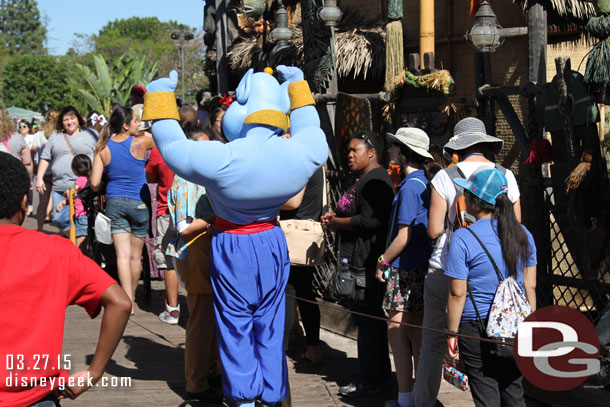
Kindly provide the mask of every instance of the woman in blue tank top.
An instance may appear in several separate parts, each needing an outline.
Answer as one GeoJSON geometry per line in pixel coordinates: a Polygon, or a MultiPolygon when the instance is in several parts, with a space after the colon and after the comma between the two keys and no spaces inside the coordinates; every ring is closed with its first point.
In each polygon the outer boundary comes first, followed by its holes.
{"type": "Polygon", "coordinates": [[[106,214],[111,220],[111,230],[117,258],[118,276],[122,287],[133,302],[141,270],[141,255],[145,237],[149,227],[149,212],[147,207],[150,197],[145,174],[145,153],[155,145],[150,134],[139,136],[140,121],[131,109],[126,107],[119,107],[113,113],[109,121],[102,130],[95,151],[90,184],[94,191],[99,191],[103,173],[107,174],[106,199],[106,214]]]}

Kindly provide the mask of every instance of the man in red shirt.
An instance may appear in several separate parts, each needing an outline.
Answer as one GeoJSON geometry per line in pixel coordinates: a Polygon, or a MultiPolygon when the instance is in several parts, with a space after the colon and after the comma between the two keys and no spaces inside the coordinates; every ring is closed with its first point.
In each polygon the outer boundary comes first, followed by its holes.
{"type": "Polygon", "coordinates": [[[155,247],[153,254],[158,271],[163,269],[167,295],[165,306],[165,310],[159,315],[159,319],[164,322],[171,324],[177,324],[179,319],[180,311],[180,307],[178,303],[178,279],[173,264],[173,257],[164,255],[168,243],[175,239],[177,235],[174,228],[171,224],[167,200],[167,195],[173,181],[174,174],[167,166],[163,160],[156,146],[151,151],[150,157],[146,167],[146,174],[148,183],[157,183],[156,235],[154,243],[155,247]]]}
{"type": "Polygon", "coordinates": [[[122,336],[131,308],[131,302],[119,285],[69,241],[59,236],[45,234],[22,228],[27,210],[27,194],[30,188],[28,173],[21,162],[9,154],[0,152],[0,173],[4,178],[0,185],[0,325],[3,330],[0,336],[0,407],[41,406],[54,406],[58,399],[77,397],[101,379],[106,366],[122,336]],[[104,307],[104,312],[96,351],[88,369],[74,373],[68,377],[70,364],[69,355],[62,355],[62,347],[66,307],[74,304],[82,305],[93,319],[104,307]]]}

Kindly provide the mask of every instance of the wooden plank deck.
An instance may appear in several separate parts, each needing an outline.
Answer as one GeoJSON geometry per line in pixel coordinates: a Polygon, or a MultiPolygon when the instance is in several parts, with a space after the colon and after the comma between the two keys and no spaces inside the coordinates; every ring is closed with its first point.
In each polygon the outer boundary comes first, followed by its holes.
{"type": "MultiPolygon", "coordinates": [[[[201,406],[201,402],[184,402],[185,390],[183,377],[185,324],[187,317],[183,311],[179,325],[173,326],[160,322],[157,317],[163,306],[164,287],[162,281],[153,281],[151,298],[144,298],[142,286],[138,289],[136,314],[131,317],[121,341],[107,370],[107,377],[130,377],[131,383],[130,387],[95,388],[85,393],[76,402],[64,401],[65,406],[75,405],[100,406],[112,405],[131,406],[201,406]]],[[[357,399],[343,399],[337,395],[339,385],[347,384],[357,370],[356,345],[354,340],[323,330],[321,336],[324,364],[318,368],[297,359],[301,344],[291,345],[287,358],[291,388],[291,401],[293,407],[331,407],[348,406],[363,407],[381,406],[385,400],[395,397],[396,383],[389,383],[380,396],[357,399]]],[[[92,321],[80,307],[71,307],[67,310],[63,352],[70,357],[73,371],[85,368],[91,359],[97,338],[101,317],[92,321]]],[[[473,405],[469,392],[464,393],[443,382],[439,398],[445,406],[464,407],[473,405]]],[[[184,293],[180,293],[181,310],[186,310],[184,293]]]]}
{"type": "MultiPolygon", "coordinates": [[[[205,404],[182,399],[186,394],[183,375],[185,327],[187,316],[184,292],[181,287],[180,298],[182,313],[179,325],[173,326],[160,322],[157,316],[163,309],[164,285],[162,281],[153,281],[151,297],[146,299],[141,283],[136,297],[136,314],[130,318],[123,337],[106,371],[106,378],[131,378],[130,386],[106,387],[99,386],[88,391],[75,401],[67,400],[62,402],[63,407],[78,406],[92,407],[113,405],[120,406],[201,406],[205,404]]],[[[367,398],[343,399],[337,395],[339,385],[347,384],[357,370],[356,345],[354,340],[322,329],[321,334],[323,365],[316,367],[298,360],[299,351],[304,347],[303,338],[296,337],[287,352],[292,407],[340,407],[344,406],[365,407],[383,406],[384,401],[396,397],[396,382],[388,384],[380,396],[367,398]]],[[[91,360],[97,340],[101,318],[91,320],[83,309],[75,306],[67,309],[63,353],[69,356],[72,372],[85,368],[91,360]]],[[[471,407],[473,403],[469,392],[462,392],[443,381],[438,399],[447,407],[471,407]]],[[[29,217],[23,226],[36,229],[35,219],[29,217]]],[[[45,231],[52,233],[58,231],[50,225],[45,225],[45,231]]]]}

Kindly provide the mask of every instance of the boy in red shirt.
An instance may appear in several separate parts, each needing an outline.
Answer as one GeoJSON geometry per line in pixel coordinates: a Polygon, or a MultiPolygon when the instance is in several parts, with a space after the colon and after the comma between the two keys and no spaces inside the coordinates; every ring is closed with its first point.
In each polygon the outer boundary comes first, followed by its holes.
{"type": "Polygon", "coordinates": [[[131,301],[117,283],[66,239],[21,228],[27,209],[27,194],[30,188],[30,181],[26,170],[22,163],[7,153],[0,153],[0,174],[4,175],[0,188],[0,325],[4,329],[0,339],[0,407],[8,406],[55,405],[58,399],[77,397],[102,378],[106,366],[122,336],[131,308],[131,301]],[[61,355],[66,307],[74,304],[82,305],[93,319],[104,307],[99,339],[93,359],[87,370],[75,372],[68,379],[69,362],[61,355]],[[14,317],[17,310],[25,318],[14,317]]]}

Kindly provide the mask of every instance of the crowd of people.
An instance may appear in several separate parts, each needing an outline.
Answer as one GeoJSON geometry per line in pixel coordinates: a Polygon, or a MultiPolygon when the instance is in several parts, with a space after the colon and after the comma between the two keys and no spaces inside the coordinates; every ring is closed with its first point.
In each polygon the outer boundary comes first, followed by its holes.
{"type": "MultiPolygon", "coordinates": [[[[482,338],[498,281],[491,263],[496,264],[502,276],[515,278],[535,310],[536,250],[531,234],[520,223],[521,212],[518,187],[513,173],[492,161],[503,141],[488,134],[481,120],[467,117],[455,125],[452,137],[444,147],[432,146],[424,130],[404,127],[383,139],[376,133],[364,129],[351,136],[346,153],[349,170],[358,177],[329,211],[322,214],[323,168],[314,170],[296,205],[282,205],[281,218],[319,219],[323,226],[336,233],[338,258],[356,278],[355,297],[347,303],[358,331],[358,371],[353,381],[338,390],[343,397],[363,397],[380,394],[382,385],[392,379],[389,351],[393,351],[398,391],[396,399],[386,402],[386,407],[436,406],[445,354],[460,362],[469,379],[476,406],[524,406],[521,377],[512,360],[490,354],[484,342],[456,337],[460,333],[482,338]],[[401,323],[437,329],[424,330],[401,323]],[[390,161],[383,163],[386,147],[390,161]],[[388,318],[388,322],[362,315],[388,318]],[[391,173],[401,178],[393,183],[391,173]]],[[[19,122],[17,130],[5,109],[0,107],[0,146],[2,171],[11,171],[18,186],[1,186],[0,239],[41,239],[60,251],[92,271],[90,283],[83,277],[70,284],[91,284],[91,290],[70,296],[68,303],[82,304],[93,317],[99,310],[98,303],[105,307],[104,322],[113,315],[117,319],[102,326],[100,341],[108,345],[94,355],[96,381],[100,377],[129,317],[136,309],[133,302],[142,267],[141,253],[153,219],[156,223],[154,262],[163,273],[166,289],[165,309],[160,310],[159,321],[175,325],[180,320],[179,284],[184,283],[189,317],[186,327],[185,373],[187,397],[207,402],[234,401],[248,407],[252,397],[241,390],[242,370],[248,371],[245,362],[230,357],[230,347],[246,340],[232,337],[228,331],[243,322],[237,314],[214,312],[214,297],[223,292],[218,284],[240,287],[240,283],[218,276],[220,265],[212,264],[211,253],[222,248],[211,239],[221,231],[238,229],[238,225],[221,218],[213,198],[219,194],[174,172],[165,161],[167,151],[156,147],[151,134],[151,122],[142,120],[145,89],[137,84],[132,89],[132,107],[114,106],[108,119],[94,111],[85,118],[72,106],[49,111],[42,130],[34,134],[28,121],[19,122]],[[87,190],[105,195],[103,207],[110,223],[121,290],[86,258],[90,230],[87,212],[78,194],[75,201],[76,245],[82,253],[69,249],[63,241],[14,228],[33,212],[30,183],[39,194],[39,206],[35,212],[40,232],[49,216],[67,237],[70,227],[67,194],[87,190]],[[157,183],[156,210],[152,215],[148,183],[157,183]]],[[[223,131],[225,116],[234,100],[229,96],[203,101],[204,90],[198,93],[198,109],[182,105],[176,118],[187,139],[199,143],[230,144],[231,138],[223,131]]],[[[295,291],[308,345],[299,356],[314,365],[322,363],[319,338],[320,316],[319,306],[303,300],[315,300],[312,287],[314,268],[293,265],[282,286],[295,291]]],[[[285,372],[271,372],[271,363],[262,374],[277,375],[278,389],[265,381],[258,394],[267,405],[274,405],[284,398],[285,372]]],[[[86,389],[70,389],[60,394],[30,393],[20,401],[26,406],[39,400],[76,396],[86,389]]],[[[223,244],[244,245],[230,231],[223,244]]],[[[273,308],[284,307],[283,294],[273,300],[273,308]]],[[[288,316],[297,305],[286,300],[288,316]]],[[[62,276],[71,280],[71,270],[64,270],[62,276]]],[[[289,131],[277,133],[289,139],[289,131]]],[[[226,259],[227,266],[236,259],[226,259]]]]}

